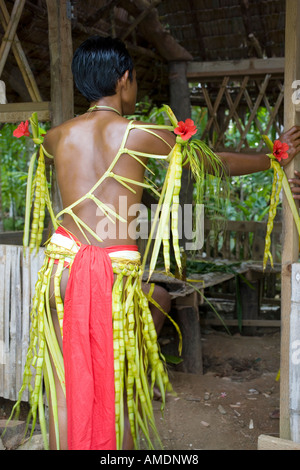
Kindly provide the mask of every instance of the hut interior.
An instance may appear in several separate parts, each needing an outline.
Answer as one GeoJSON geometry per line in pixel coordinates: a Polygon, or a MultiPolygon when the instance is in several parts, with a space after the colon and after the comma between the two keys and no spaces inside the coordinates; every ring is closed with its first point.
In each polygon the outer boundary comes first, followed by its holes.
{"type": "MultiPolygon", "coordinates": [[[[240,70],[239,75],[245,62],[239,64],[237,62],[263,58],[268,73],[267,59],[284,58],[285,0],[250,1],[246,0],[188,0],[184,4],[178,0],[130,0],[86,0],[86,1],[67,1],[68,15],[71,20],[73,49],[89,36],[96,34],[117,36],[124,40],[133,57],[137,73],[139,88],[138,100],[142,100],[146,96],[156,105],[169,102],[169,64],[173,62],[187,62],[190,68],[187,74],[190,84],[199,82],[199,77],[203,75],[202,67],[207,64],[205,77],[213,79],[206,83],[212,98],[218,94],[219,84],[225,73],[222,69],[216,74],[214,68],[225,61],[232,64],[234,70],[240,70]]],[[[25,0],[17,29],[17,38],[23,50],[39,90],[39,96],[34,100],[50,102],[50,61],[48,29],[48,17],[46,0],[25,0]]],[[[17,63],[14,54],[9,54],[1,69],[1,80],[5,81],[7,102],[11,103],[32,101],[17,63]]],[[[1,0],[1,10],[0,37],[4,38],[7,22],[16,3],[12,0],[1,0]]],[[[190,86],[191,104],[206,103],[199,87],[190,86]]],[[[76,114],[86,110],[87,102],[75,91],[74,107],[76,114]]],[[[267,86],[271,105],[278,96],[278,83],[272,79],[267,86]]],[[[278,61],[278,67],[271,71],[282,77],[283,71],[282,62],[278,61]]],[[[254,82],[248,86],[250,98],[257,94],[254,82]]],[[[234,95],[234,89],[228,87],[230,93],[234,95]]],[[[264,71],[258,70],[259,75],[264,71]]]]}
{"type": "MultiPolygon", "coordinates": [[[[40,111],[41,120],[59,122],[53,96],[53,72],[57,59],[53,46],[55,31],[50,12],[56,6],[57,11],[63,4],[66,8],[66,22],[70,28],[70,41],[66,53],[70,55],[88,36],[97,35],[119,37],[124,40],[134,60],[139,87],[138,92],[138,101],[148,100],[151,105],[160,106],[164,103],[170,104],[179,119],[189,117],[193,105],[207,109],[207,119],[202,136],[217,150],[222,151],[225,145],[225,132],[233,120],[239,130],[240,140],[235,149],[242,151],[262,151],[263,142],[258,142],[255,149],[251,148],[247,139],[249,128],[253,124],[261,131],[269,131],[272,127],[277,136],[286,124],[295,124],[294,114],[286,120],[285,74],[287,70],[286,57],[287,46],[286,11],[290,13],[290,21],[298,21],[298,25],[292,25],[295,36],[299,39],[300,5],[296,0],[193,0],[78,0],[0,0],[0,123],[20,121],[21,112],[40,111]],[[270,112],[266,130],[262,128],[256,113],[261,105],[270,112]]],[[[289,439],[288,382],[288,354],[284,353],[283,388],[282,437],[289,439]]],[[[72,96],[68,115],[84,113],[89,105],[70,84],[72,96]]],[[[295,70],[299,73],[299,59],[295,59],[299,46],[292,44],[290,34],[289,45],[293,57],[289,57],[289,84],[293,87],[291,65],[295,62],[295,70]]],[[[292,244],[287,243],[282,262],[291,264],[295,259],[295,247],[298,241],[294,231],[292,244]],[[291,245],[294,251],[291,256],[291,245]]],[[[285,328],[289,327],[290,289],[290,271],[285,270],[287,285],[285,303],[287,308],[285,328]]],[[[56,89],[67,86],[60,77],[56,77],[56,89]]],[[[257,325],[258,319],[252,317],[247,325],[257,325]]],[[[192,306],[178,305],[185,313],[192,306]]],[[[199,330],[194,340],[199,341],[199,330]]],[[[291,227],[292,221],[288,220],[287,227],[291,227]]],[[[287,346],[286,340],[281,349],[287,346]]]]}

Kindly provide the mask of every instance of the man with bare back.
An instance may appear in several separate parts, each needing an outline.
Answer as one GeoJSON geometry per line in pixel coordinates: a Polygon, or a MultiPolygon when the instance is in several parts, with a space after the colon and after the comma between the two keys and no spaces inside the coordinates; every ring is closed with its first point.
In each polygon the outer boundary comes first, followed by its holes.
{"type": "MultiPolygon", "coordinates": [[[[128,120],[124,116],[134,114],[137,92],[136,73],[131,59],[123,43],[119,39],[92,37],[85,41],[75,52],[72,69],[76,86],[90,104],[87,112],[49,131],[44,140],[44,149],[53,156],[64,210],[58,215],[59,225],[45,253],[55,261],[51,273],[49,301],[54,329],[53,342],[58,341],[64,364],[64,372],[59,372],[59,360],[49,341],[50,356],[55,382],[55,394],[51,393],[50,434],[50,449],[131,449],[137,446],[139,425],[149,441],[148,426],[155,431],[151,405],[153,383],[159,383],[162,394],[169,386],[167,376],[157,350],[157,336],[165,318],[158,307],[148,302],[149,285],[139,288],[138,281],[140,260],[135,237],[129,229],[135,216],[124,213],[123,200],[128,208],[141,203],[145,169],[149,156],[167,159],[176,141],[174,133],[166,128],[128,120]]],[[[270,165],[269,157],[263,154],[253,155],[222,153],[219,157],[230,176],[246,174],[268,169],[270,165]]],[[[283,164],[287,164],[300,150],[300,129],[295,127],[280,137],[289,145],[289,157],[283,164]]],[[[170,310],[170,297],[164,289],[156,286],[151,296],[166,313],[170,310]]]]}

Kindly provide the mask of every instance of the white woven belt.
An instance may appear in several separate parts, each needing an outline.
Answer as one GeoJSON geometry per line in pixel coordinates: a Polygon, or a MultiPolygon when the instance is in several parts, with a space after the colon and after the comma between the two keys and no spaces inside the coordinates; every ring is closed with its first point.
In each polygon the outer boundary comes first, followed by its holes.
{"type": "Polygon", "coordinates": [[[140,259],[140,254],[138,251],[126,250],[121,250],[115,252],[109,253],[110,258],[123,258],[127,260],[135,261],[139,261],[140,259]]]}
{"type": "Polygon", "coordinates": [[[63,248],[65,248],[73,252],[73,253],[77,253],[79,251],[79,247],[74,240],[67,237],[63,235],[56,233],[54,233],[51,238],[50,242],[59,246],[63,248]]]}
{"type": "MultiPolygon", "coordinates": [[[[54,233],[51,238],[50,242],[59,246],[67,249],[75,253],[79,252],[79,247],[73,239],[57,233],[54,233]]],[[[133,261],[140,261],[140,254],[138,251],[126,250],[120,250],[107,254],[112,258],[117,258],[115,259],[122,258],[127,259],[133,261]]]]}

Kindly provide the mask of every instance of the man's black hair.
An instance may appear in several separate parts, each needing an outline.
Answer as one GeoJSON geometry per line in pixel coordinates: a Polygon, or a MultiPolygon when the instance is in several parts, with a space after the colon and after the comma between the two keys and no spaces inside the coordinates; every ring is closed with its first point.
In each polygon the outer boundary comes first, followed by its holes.
{"type": "Polygon", "coordinates": [[[113,96],[116,92],[116,86],[118,81],[128,69],[130,81],[133,77],[133,63],[131,57],[122,41],[118,38],[94,36],[83,42],[75,52],[72,63],[72,71],[76,87],[86,99],[90,102],[96,101],[105,96],[113,96]]]}

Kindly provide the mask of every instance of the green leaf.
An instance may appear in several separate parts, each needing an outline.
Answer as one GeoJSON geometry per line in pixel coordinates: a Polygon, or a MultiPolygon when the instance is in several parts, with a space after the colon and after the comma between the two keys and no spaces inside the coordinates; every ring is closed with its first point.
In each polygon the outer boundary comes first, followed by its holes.
{"type": "Polygon", "coordinates": [[[176,356],[170,355],[166,355],[165,353],[164,357],[167,363],[175,365],[177,365],[183,362],[183,359],[176,356]]]}

